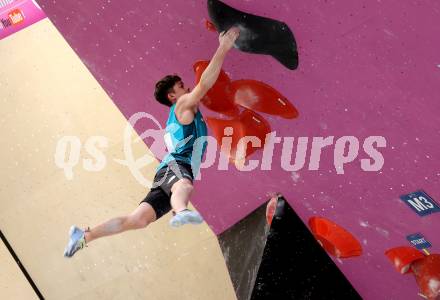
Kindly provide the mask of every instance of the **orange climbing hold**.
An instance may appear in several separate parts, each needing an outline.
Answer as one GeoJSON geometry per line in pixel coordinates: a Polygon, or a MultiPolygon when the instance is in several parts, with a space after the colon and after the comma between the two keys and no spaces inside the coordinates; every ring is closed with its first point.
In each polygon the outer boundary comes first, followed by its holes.
{"type": "Polygon", "coordinates": [[[308,222],[312,232],[317,240],[324,248],[328,252],[332,255],[339,258],[346,258],[350,257],[359,256],[362,254],[362,248],[360,244],[354,236],[346,230],[340,226],[329,220],[322,217],[311,217],[308,222]]]}
{"type": "Polygon", "coordinates": [[[284,118],[291,119],[298,117],[298,110],[291,104],[289,100],[276,90],[270,86],[260,81],[244,79],[245,80],[237,80],[232,82],[230,86],[232,97],[235,103],[249,109],[259,112],[280,116],[284,118]]]}
{"type": "Polygon", "coordinates": [[[419,259],[423,259],[424,255],[416,249],[409,247],[396,247],[386,251],[385,254],[393,264],[397,271],[402,274],[411,273],[412,271],[410,267],[412,263],[419,259]]]}
{"type": "Polygon", "coordinates": [[[266,135],[271,132],[270,125],[266,120],[256,113],[246,109],[237,117],[229,120],[207,117],[206,121],[218,143],[223,154],[227,156],[230,162],[239,162],[245,159],[257,150],[263,148],[264,146],[266,135]],[[226,137],[231,135],[232,139],[230,147],[226,144],[222,144],[223,137],[226,137]]]}

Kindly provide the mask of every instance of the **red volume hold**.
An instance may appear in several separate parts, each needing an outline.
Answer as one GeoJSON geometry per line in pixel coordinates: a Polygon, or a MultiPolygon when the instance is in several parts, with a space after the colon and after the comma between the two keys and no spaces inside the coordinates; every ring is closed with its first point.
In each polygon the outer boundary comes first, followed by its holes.
{"type": "Polygon", "coordinates": [[[359,256],[362,254],[362,249],[361,245],[353,235],[342,227],[331,221],[322,217],[313,217],[309,219],[309,225],[313,234],[318,241],[324,248],[328,252],[332,255],[339,258],[346,258],[350,257],[359,256]]]}

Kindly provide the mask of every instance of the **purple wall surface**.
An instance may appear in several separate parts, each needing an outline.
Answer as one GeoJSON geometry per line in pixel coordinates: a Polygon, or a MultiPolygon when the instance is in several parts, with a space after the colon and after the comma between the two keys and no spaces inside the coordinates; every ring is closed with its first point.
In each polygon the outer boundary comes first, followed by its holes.
{"type": "MultiPolygon", "coordinates": [[[[268,199],[270,193],[281,192],[305,223],[312,216],[324,216],[344,227],[359,239],[364,249],[363,256],[335,261],[364,299],[417,299],[418,288],[413,277],[398,275],[383,253],[389,248],[408,244],[405,236],[420,231],[433,245],[432,252],[440,252],[440,213],[421,218],[398,197],[422,188],[435,199],[440,200],[439,138],[440,134],[440,83],[440,26],[436,26],[440,17],[440,3],[436,1],[379,1],[343,0],[337,1],[227,0],[226,3],[240,10],[286,22],[295,34],[299,52],[299,69],[289,71],[269,56],[246,54],[233,49],[223,67],[233,79],[249,78],[266,82],[281,92],[299,109],[299,119],[290,120],[264,115],[279,137],[328,137],[355,136],[360,142],[359,156],[351,163],[345,165],[345,174],[336,174],[333,162],[334,145],[323,149],[319,170],[308,171],[311,140],[305,167],[297,172],[289,172],[280,167],[281,144],[276,145],[271,171],[238,172],[232,164],[228,171],[218,171],[216,165],[202,171],[202,180],[196,182],[196,192],[193,202],[216,233],[221,233],[268,199]],[[383,136],[387,142],[386,148],[380,148],[385,164],[379,172],[362,171],[360,159],[368,157],[362,149],[362,143],[367,136],[383,136]]],[[[127,118],[139,111],[151,112],[162,124],[167,120],[167,109],[157,104],[152,97],[155,82],[165,74],[178,72],[187,84],[194,82],[192,64],[197,60],[210,58],[218,44],[216,35],[206,30],[204,23],[208,16],[205,0],[172,1],[143,0],[121,1],[91,1],[65,0],[61,2],[38,0],[45,12],[127,118]]],[[[136,128],[140,133],[149,128],[147,124],[140,124],[136,128]]],[[[250,158],[261,159],[261,150],[250,158]]],[[[202,107],[204,115],[215,114],[202,107]]]]}

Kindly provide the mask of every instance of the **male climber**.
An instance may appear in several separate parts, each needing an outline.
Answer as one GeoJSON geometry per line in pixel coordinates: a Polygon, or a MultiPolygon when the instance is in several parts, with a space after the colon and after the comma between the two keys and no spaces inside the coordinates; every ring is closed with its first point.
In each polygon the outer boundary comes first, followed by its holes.
{"type": "Polygon", "coordinates": [[[193,189],[192,181],[200,166],[200,162],[206,148],[206,141],[207,129],[201,113],[198,108],[200,101],[217,80],[224,60],[228,52],[233,46],[239,35],[239,29],[232,28],[226,32],[221,33],[219,37],[219,45],[208,66],[203,73],[199,82],[193,90],[187,89],[179,76],[175,75],[168,75],[156,83],[155,97],[158,102],[170,107],[170,111],[166,131],[166,140],[169,151],[158,167],[152,188],[146,197],[132,213],[128,215],[111,219],[95,227],[83,230],[75,226],[70,227],[70,238],[64,253],[64,257],[71,257],[79,250],[96,239],[130,230],[143,228],[161,217],[172,209],[174,214],[169,223],[173,227],[178,227],[187,224],[199,224],[204,221],[200,214],[187,208],[193,189]],[[204,141],[198,144],[198,140],[204,141]]]}

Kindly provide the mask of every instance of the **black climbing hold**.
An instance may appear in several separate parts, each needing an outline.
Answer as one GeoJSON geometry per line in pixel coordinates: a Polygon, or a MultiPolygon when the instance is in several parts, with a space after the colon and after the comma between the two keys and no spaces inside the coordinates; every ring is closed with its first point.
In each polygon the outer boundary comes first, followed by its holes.
{"type": "Polygon", "coordinates": [[[271,55],[287,68],[294,71],[298,66],[298,55],[296,42],[293,34],[289,27],[283,22],[268,18],[245,13],[233,8],[218,0],[208,0],[208,9],[209,15],[218,32],[222,32],[236,26],[240,29],[240,35],[236,42],[236,47],[242,51],[250,53],[271,55]]]}

